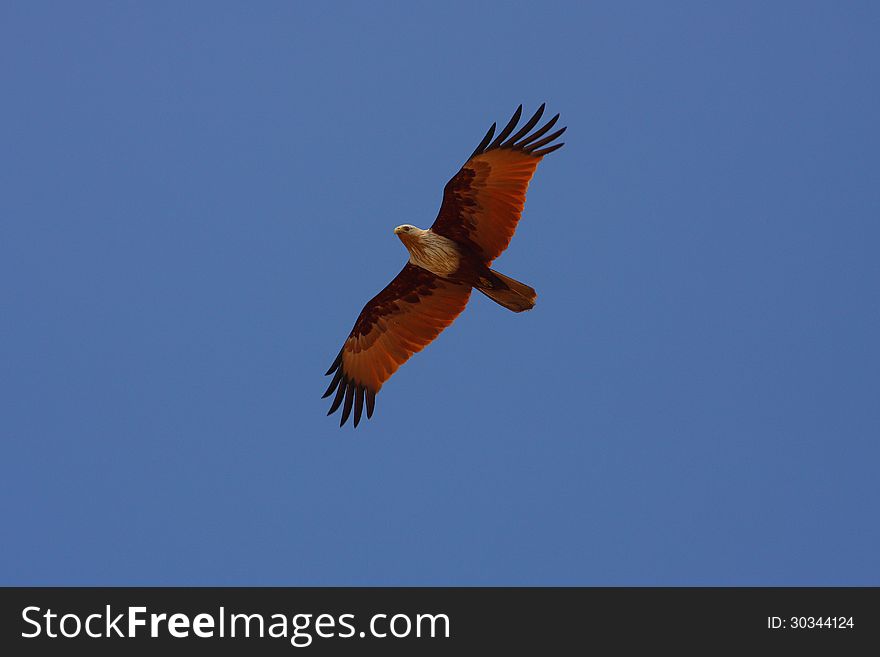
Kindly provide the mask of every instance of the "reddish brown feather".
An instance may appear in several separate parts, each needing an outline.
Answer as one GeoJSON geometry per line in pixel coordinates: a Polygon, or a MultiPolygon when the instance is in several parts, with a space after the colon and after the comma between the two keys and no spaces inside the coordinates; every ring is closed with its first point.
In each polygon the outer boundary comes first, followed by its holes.
{"type": "Polygon", "coordinates": [[[375,396],[386,380],[413,354],[421,350],[457,317],[464,308],[470,295],[470,287],[441,279],[423,269],[408,263],[388,286],[365,305],[339,355],[327,374],[335,374],[325,397],[336,391],[330,414],[342,406],[341,426],[354,410],[354,425],[358,424],[365,404],[368,418],[372,416],[375,404],[375,396]]]}
{"type": "Polygon", "coordinates": [[[440,210],[431,230],[467,246],[488,265],[506,249],[515,231],[522,212],[529,182],[542,156],[557,149],[560,144],[541,149],[562,134],[564,128],[543,139],[539,139],[558,121],[558,113],[543,126],[529,134],[539,120],[545,109],[543,104],[528,122],[507,141],[502,141],[514,131],[521,114],[521,106],[495,140],[490,144],[491,130],[471,157],[460,170],[446,185],[440,210]]]}

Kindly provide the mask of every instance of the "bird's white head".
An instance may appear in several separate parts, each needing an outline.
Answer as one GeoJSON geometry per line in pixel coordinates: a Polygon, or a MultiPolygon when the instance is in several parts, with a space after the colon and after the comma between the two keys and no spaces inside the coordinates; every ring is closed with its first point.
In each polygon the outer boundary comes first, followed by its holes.
{"type": "Polygon", "coordinates": [[[393,232],[405,243],[410,242],[418,236],[423,231],[412,225],[408,224],[404,224],[396,227],[393,232]]]}

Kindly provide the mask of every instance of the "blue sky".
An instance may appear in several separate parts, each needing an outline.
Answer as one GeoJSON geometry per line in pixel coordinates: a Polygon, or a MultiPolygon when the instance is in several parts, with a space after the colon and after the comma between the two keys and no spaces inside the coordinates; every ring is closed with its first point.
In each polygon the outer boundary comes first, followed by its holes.
{"type": "Polygon", "coordinates": [[[330,585],[749,585],[879,584],[880,244],[880,10],[875,3],[258,3],[4,2],[0,8],[0,304],[0,510],[3,520],[0,581],[5,584],[330,585]],[[538,289],[535,311],[514,315],[477,294],[457,322],[385,384],[372,419],[354,431],[325,416],[324,374],[364,303],[390,280],[407,258],[391,228],[434,221],[443,188],[493,121],[504,122],[521,102],[527,113],[543,102],[567,124],[566,147],[544,159],[533,180],[520,229],[496,268],[538,289]]]}

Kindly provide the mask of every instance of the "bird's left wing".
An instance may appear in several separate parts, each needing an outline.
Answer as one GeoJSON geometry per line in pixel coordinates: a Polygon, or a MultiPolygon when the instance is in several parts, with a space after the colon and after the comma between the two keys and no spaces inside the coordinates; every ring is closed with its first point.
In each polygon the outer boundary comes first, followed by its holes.
{"type": "Polygon", "coordinates": [[[328,415],[332,414],[342,405],[341,427],[354,409],[354,427],[358,425],[365,404],[368,418],[372,416],[376,394],[387,379],[412,355],[425,347],[463,311],[470,294],[470,286],[450,282],[408,262],[391,283],[370,301],[364,307],[343,347],[327,373],[333,378],[323,397],[336,393],[328,415]]]}
{"type": "Polygon", "coordinates": [[[493,140],[496,127],[494,123],[472,155],[455,176],[445,185],[441,208],[430,230],[467,246],[488,265],[506,249],[515,231],[524,206],[527,188],[537,166],[544,156],[560,148],[563,143],[552,143],[564,132],[565,127],[548,134],[559,118],[559,113],[537,130],[533,130],[540,120],[544,110],[544,104],[520,129],[516,130],[522,111],[521,104],[509,122],[493,140]]]}

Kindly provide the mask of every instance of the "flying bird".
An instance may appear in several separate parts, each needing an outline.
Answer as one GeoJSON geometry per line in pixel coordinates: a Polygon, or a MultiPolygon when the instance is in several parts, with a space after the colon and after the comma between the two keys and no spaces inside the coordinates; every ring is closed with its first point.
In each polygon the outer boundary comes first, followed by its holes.
{"type": "Polygon", "coordinates": [[[560,148],[564,143],[552,143],[565,131],[564,127],[548,134],[560,118],[558,113],[535,131],[544,111],[545,104],[517,131],[522,112],[521,104],[505,127],[494,137],[496,127],[494,123],[461,169],[445,186],[438,217],[427,231],[405,223],[393,230],[409,252],[409,260],[397,276],[363,308],[327,375],[334,375],[323,399],[335,393],[328,415],[342,407],[340,426],[344,425],[354,409],[353,424],[357,427],[365,406],[367,418],[372,417],[376,395],[384,383],[411,356],[433,341],[463,310],[474,288],[514,313],[532,309],[538,296],[533,288],[489,268],[494,260],[507,248],[522,214],[529,181],[542,157],[560,148]]]}

